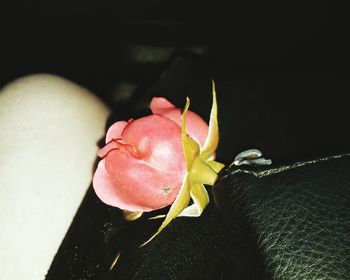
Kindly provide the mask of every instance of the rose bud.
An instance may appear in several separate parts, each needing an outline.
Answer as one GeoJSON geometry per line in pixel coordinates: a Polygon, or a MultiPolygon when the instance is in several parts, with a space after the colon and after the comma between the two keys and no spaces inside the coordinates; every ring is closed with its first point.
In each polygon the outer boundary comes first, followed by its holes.
{"type": "MultiPolygon", "coordinates": [[[[153,114],[142,118],[128,121],[119,121],[113,124],[109,129],[106,136],[106,145],[97,153],[102,158],[94,175],[93,184],[96,194],[104,203],[132,212],[142,212],[156,210],[172,204],[179,192],[187,171],[182,142],[182,120],[181,109],[177,108],[164,98],[152,98],[150,108],[153,114]]],[[[187,111],[186,118],[186,133],[202,147],[205,143],[208,133],[208,126],[202,118],[191,111],[187,111]]]]}

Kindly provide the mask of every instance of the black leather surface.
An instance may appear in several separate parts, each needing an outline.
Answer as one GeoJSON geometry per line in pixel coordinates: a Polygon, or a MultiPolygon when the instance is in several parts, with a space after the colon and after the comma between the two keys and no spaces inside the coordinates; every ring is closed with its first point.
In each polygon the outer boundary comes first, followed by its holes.
{"type": "Polygon", "coordinates": [[[213,203],[209,205],[201,217],[196,219],[187,218],[177,219],[160,235],[146,246],[140,248],[141,244],[147,240],[157,229],[161,220],[147,220],[158,213],[145,214],[141,219],[134,222],[127,222],[123,220],[120,210],[104,205],[93,192],[89,190],[53,262],[46,278],[48,280],[108,280],[121,279],[125,280],[182,279],[192,279],[205,280],[216,279],[221,280],[230,279],[237,269],[231,254],[232,247],[229,243],[229,232],[226,228],[225,222],[217,212],[213,203]],[[112,264],[119,251],[121,256],[115,266],[111,269],[112,264]]]}
{"type": "Polygon", "coordinates": [[[207,208],[202,217],[195,219],[181,218],[175,220],[160,236],[143,248],[137,247],[156,229],[157,223],[147,221],[147,216],[141,220],[133,223],[123,223],[119,212],[114,209],[106,209],[93,194],[89,193],[50,270],[47,279],[242,279],[334,279],[338,280],[347,279],[350,274],[349,260],[350,254],[350,176],[348,171],[350,167],[350,156],[342,158],[306,164],[293,168],[260,170],[229,168],[220,174],[220,178],[214,189],[216,201],[222,212],[219,216],[213,204],[207,208]],[[110,272],[109,268],[120,249],[122,254],[116,266],[110,272]],[[93,211],[96,215],[88,216],[88,211],[93,211]]]}
{"type": "Polygon", "coordinates": [[[234,238],[237,244],[248,244],[236,247],[238,255],[246,256],[246,261],[242,263],[247,269],[254,268],[252,261],[255,257],[263,262],[265,269],[265,274],[251,278],[244,274],[238,275],[237,279],[260,279],[264,278],[277,280],[327,279],[345,280],[350,278],[350,154],[339,158],[306,162],[267,170],[244,170],[236,168],[230,168],[224,171],[214,190],[215,201],[225,216],[230,228],[236,232],[234,238]],[[248,252],[255,247],[257,255],[248,252]]]}

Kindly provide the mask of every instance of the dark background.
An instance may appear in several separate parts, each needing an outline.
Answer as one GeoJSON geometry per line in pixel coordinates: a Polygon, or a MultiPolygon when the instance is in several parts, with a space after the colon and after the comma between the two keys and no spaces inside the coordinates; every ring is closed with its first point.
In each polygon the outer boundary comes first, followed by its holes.
{"type": "Polygon", "coordinates": [[[229,163],[234,155],[244,149],[255,147],[261,149],[276,160],[291,161],[350,151],[350,136],[349,129],[350,115],[348,111],[350,85],[349,80],[349,53],[347,9],[331,1],[238,1],[224,2],[178,1],[83,1],[24,1],[1,8],[0,79],[0,86],[23,75],[46,72],[62,76],[89,89],[103,99],[114,111],[111,121],[136,117],[135,113],[145,109],[149,100],[154,96],[165,96],[178,106],[183,106],[186,95],[192,99],[191,108],[207,120],[210,106],[210,81],[213,77],[217,81],[221,138],[218,155],[224,163],[229,163]]]}
{"type": "Polygon", "coordinates": [[[264,71],[268,72],[312,75],[347,76],[349,56],[348,30],[346,9],[337,5],[331,1],[241,1],[213,2],[197,1],[137,1],[133,0],[125,1],[69,1],[22,1],[1,8],[0,47],[0,85],[27,74],[45,72],[60,75],[84,86],[96,93],[112,105],[117,105],[125,100],[130,94],[144,92],[155,82],[174,56],[182,52],[188,52],[216,62],[227,64],[239,71],[264,71]]]}

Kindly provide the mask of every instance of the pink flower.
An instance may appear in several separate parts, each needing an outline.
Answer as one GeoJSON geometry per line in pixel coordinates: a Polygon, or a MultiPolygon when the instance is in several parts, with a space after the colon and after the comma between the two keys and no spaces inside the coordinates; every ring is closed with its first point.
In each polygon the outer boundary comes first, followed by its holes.
{"type": "MultiPolygon", "coordinates": [[[[97,196],[106,204],[130,211],[150,211],[162,208],[173,203],[179,192],[186,172],[186,164],[182,144],[181,128],[182,120],[181,110],[172,104],[164,98],[153,98],[150,107],[153,114],[136,120],[120,121],[113,124],[109,129],[106,136],[106,146],[100,150],[98,154],[102,158],[94,175],[93,184],[97,196]]],[[[208,133],[208,126],[203,119],[189,110],[186,115],[187,134],[202,147],[205,143],[208,133]]]]}

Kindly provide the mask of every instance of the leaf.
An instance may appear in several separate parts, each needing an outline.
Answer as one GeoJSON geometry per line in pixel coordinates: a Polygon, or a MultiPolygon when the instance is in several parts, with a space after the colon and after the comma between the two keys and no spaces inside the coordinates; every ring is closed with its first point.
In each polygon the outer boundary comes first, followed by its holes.
{"type": "Polygon", "coordinates": [[[188,97],[187,96],[186,103],[182,116],[182,144],[186,162],[187,170],[190,170],[193,161],[195,157],[199,155],[200,149],[200,145],[187,135],[186,128],[186,114],[190,105],[190,101],[188,97]]]}
{"type": "Polygon", "coordinates": [[[166,216],[165,220],[163,222],[160,227],[154,235],[144,243],[140,246],[142,247],[148,243],[158,235],[166,226],[184,210],[188,204],[190,200],[190,188],[188,180],[188,176],[186,175],[184,179],[179,193],[166,216]]]}
{"type": "Polygon", "coordinates": [[[186,217],[199,217],[209,202],[209,197],[207,192],[203,184],[196,183],[191,185],[191,190],[190,190],[192,201],[193,199],[194,203],[186,208],[181,212],[179,216],[186,217]]]}
{"type": "Polygon", "coordinates": [[[218,117],[217,108],[217,103],[216,96],[215,83],[216,82],[212,81],[212,92],[213,98],[209,124],[209,130],[207,138],[205,143],[202,149],[200,154],[202,159],[204,160],[208,160],[215,152],[218,146],[219,138],[219,133],[218,122],[217,115],[218,117]]]}
{"type": "Polygon", "coordinates": [[[217,173],[219,173],[222,169],[223,167],[224,169],[225,165],[217,161],[212,160],[208,160],[206,163],[217,173]]]}

